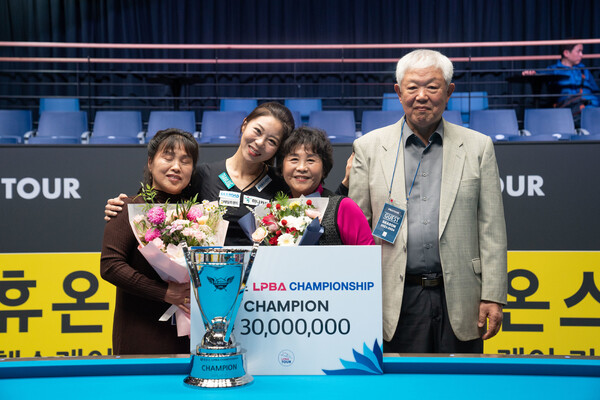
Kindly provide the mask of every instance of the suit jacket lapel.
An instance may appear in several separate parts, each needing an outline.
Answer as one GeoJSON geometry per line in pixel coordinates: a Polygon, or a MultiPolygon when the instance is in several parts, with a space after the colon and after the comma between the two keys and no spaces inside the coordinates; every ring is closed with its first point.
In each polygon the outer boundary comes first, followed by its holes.
{"type": "MultiPolygon", "coordinates": [[[[402,125],[404,118],[392,126],[386,137],[381,140],[381,155],[380,163],[383,179],[386,187],[386,191],[389,190],[393,174],[393,183],[391,195],[395,205],[406,210],[406,195],[404,165],[404,147],[402,143],[398,152],[398,143],[400,139],[402,125]],[[394,175],[394,165],[396,165],[396,171],[394,175]],[[398,158],[396,163],[396,154],[398,158]]],[[[407,233],[407,225],[405,221],[402,225],[401,232],[405,244],[407,233]]],[[[387,202],[387,198],[384,200],[387,202]]]]}
{"type": "Polygon", "coordinates": [[[392,199],[396,202],[402,201],[404,204],[406,198],[405,191],[404,162],[404,149],[402,143],[398,152],[398,143],[400,139],[400,133],[403,119],[393,125],[386,137],[381,139],[381,153],[380,164],[386,187],[389,190],[393,175],[392,199]],[[396,165],[396,171],[394,175],[394,165],[396,165]],[[398,160],[395,159],[398,154],[398,160]]]}
{"type": "Polygon", "coordinates": [[[456,135],[452,127],[444,121],[443,157],[442,177],[440,199],[439,222],[439,236],[441,238],[456,198],[462,175],[465,159],[465,155],[462,138],[456,135]]]}

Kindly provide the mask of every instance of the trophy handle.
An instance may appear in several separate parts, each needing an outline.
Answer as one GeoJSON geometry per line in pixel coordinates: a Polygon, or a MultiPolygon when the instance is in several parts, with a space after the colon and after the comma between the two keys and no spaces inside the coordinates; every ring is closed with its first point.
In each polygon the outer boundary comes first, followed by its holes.
{"type": "Polygon", "coordinates": [[[197,288],[201,286],[198,269],[186,244],[184,244],[182,248],[188,269],[189,276],[191,281],[194,288],[192,291],[199,307],[202,318],[206,328],[210,327],[210,322],[207,318],[204,312],[200,306],[200,302],[197,288]]]}
{"type": "Polygon", "coordinates": [[[255,259],[260,243],[261,242],[254,242],[249,258],[249,260],[243,274],[243,277],[238,294],[235,304],[232,310],[233,312],[230,318],[226,334],[224,339],[226,343],[229,341],[233,328],[236,316],[240,306],[246,286],[247,281],[255,259]]]}

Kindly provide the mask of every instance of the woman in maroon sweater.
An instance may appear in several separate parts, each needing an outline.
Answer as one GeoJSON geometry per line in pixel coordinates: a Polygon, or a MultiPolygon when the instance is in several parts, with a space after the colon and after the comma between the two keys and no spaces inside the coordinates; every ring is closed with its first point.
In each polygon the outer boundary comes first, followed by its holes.
{"type": "MultiPolygon", "coordinates": [[[[171,305],[175,305],[189,314],[189,285],[163,281],[138,250],[138,242],[131,229],[126,206],[123,211],[109,221],[105,227],[101,257],[101,277],[117,286],[113,331],[113,354],[166,354],[189,353],[190,345],[188,336],[178,337],[176,326],[169,321],[162,322],[158,320],[171,305]]],[[[158,192],[155,202],[163,203],[168,199],[170,203],[178,202],[184,189],[189,186],[191,177],[198,158],[198,144],[191,134],[177,129],[166,129],[157,133],[148,144],[148,161],[144,174],[144,184],[151,184],[158,192]]],[[[127,197],[124,204],[143,203],[142,197],[133,198],[127,197]]]]}

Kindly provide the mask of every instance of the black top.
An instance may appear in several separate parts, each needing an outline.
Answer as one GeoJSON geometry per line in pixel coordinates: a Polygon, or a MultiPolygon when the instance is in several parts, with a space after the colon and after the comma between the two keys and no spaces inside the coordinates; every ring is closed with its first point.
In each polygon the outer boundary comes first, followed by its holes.
{"type": "Polygon", "coordinates": [[[257,201],[267,202],[273,199],[276,193],[280,191],[287,193],[289,189],[281,177],[277,175],[273,167],[269,167],[265,178],[261,179],[255,186],[243,192],[235,185],[228,189],[224,182],[220,179],[219,175],[226,172],[226,160],[222,160],[216,162],[199,165],[196,169],[196,173],[199,177],[192,184],[191,189],[193,193],[198,193],[198,200],[220,201],[220,204],[227,205],[227,211],[223,218],[229,222],[229,225],[225,242],[225,246],[231,246],[252,245],[252,241],[247,236],[238,223],[239,218],[245,215],[249,212],[248,207],[253,207],[257,205],[257,201]],[[222,203],[226,196],[221,196],[221,192],[232,192],[240,194],[239,205],[237,206],[222,203]]]}

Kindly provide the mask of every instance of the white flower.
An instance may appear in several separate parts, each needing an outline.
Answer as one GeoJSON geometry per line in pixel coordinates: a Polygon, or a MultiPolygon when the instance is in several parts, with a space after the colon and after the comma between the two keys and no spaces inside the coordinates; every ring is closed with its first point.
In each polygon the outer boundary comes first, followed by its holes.
{"type": "Polygon", "coordinates": [[[158,237],[154,239],[150,242],[152,243],[160,250],[162,250],[164,248],[164,244],[163,240],[159,237],[158,237]]]}
{"type": "Polygon", "coordinates": [[[182,258],[184,258],[183,247],[183,243],[180,244],[176,246],[172,244],[168,244],[166,250],[167,255],[172,259],[175,260],[182,258]]]}
{"type": "Polygon", "coordinates": [[[311,220],[306,218],[307,217],[300,217],[288,216],[284,218],[283,219],[287,222],[285,226],[287,228],[294,228],[299,231],[301,232],[306,228],[307,224],[311,222],[311,220]]]}
{"type": "Polygon", "coordinates": [[[143,214],[138,214],[134,216],[133,221],[136,224],[138,224],[142,222],[145,218],[143,214]]]}
{"type": "Polygon", "coordinates": [[[172,220],[177,217],[176,210],[174,209],[168,209],[166,212],[166,219],[167,221],[172,220]]]}
{"type": "Polygon", "coordinates": [[[293,235],[286,233],[281,235],[280,235],[277,240],[278,245],[281,246],[294,246],[295,244],[293,235]]]}

